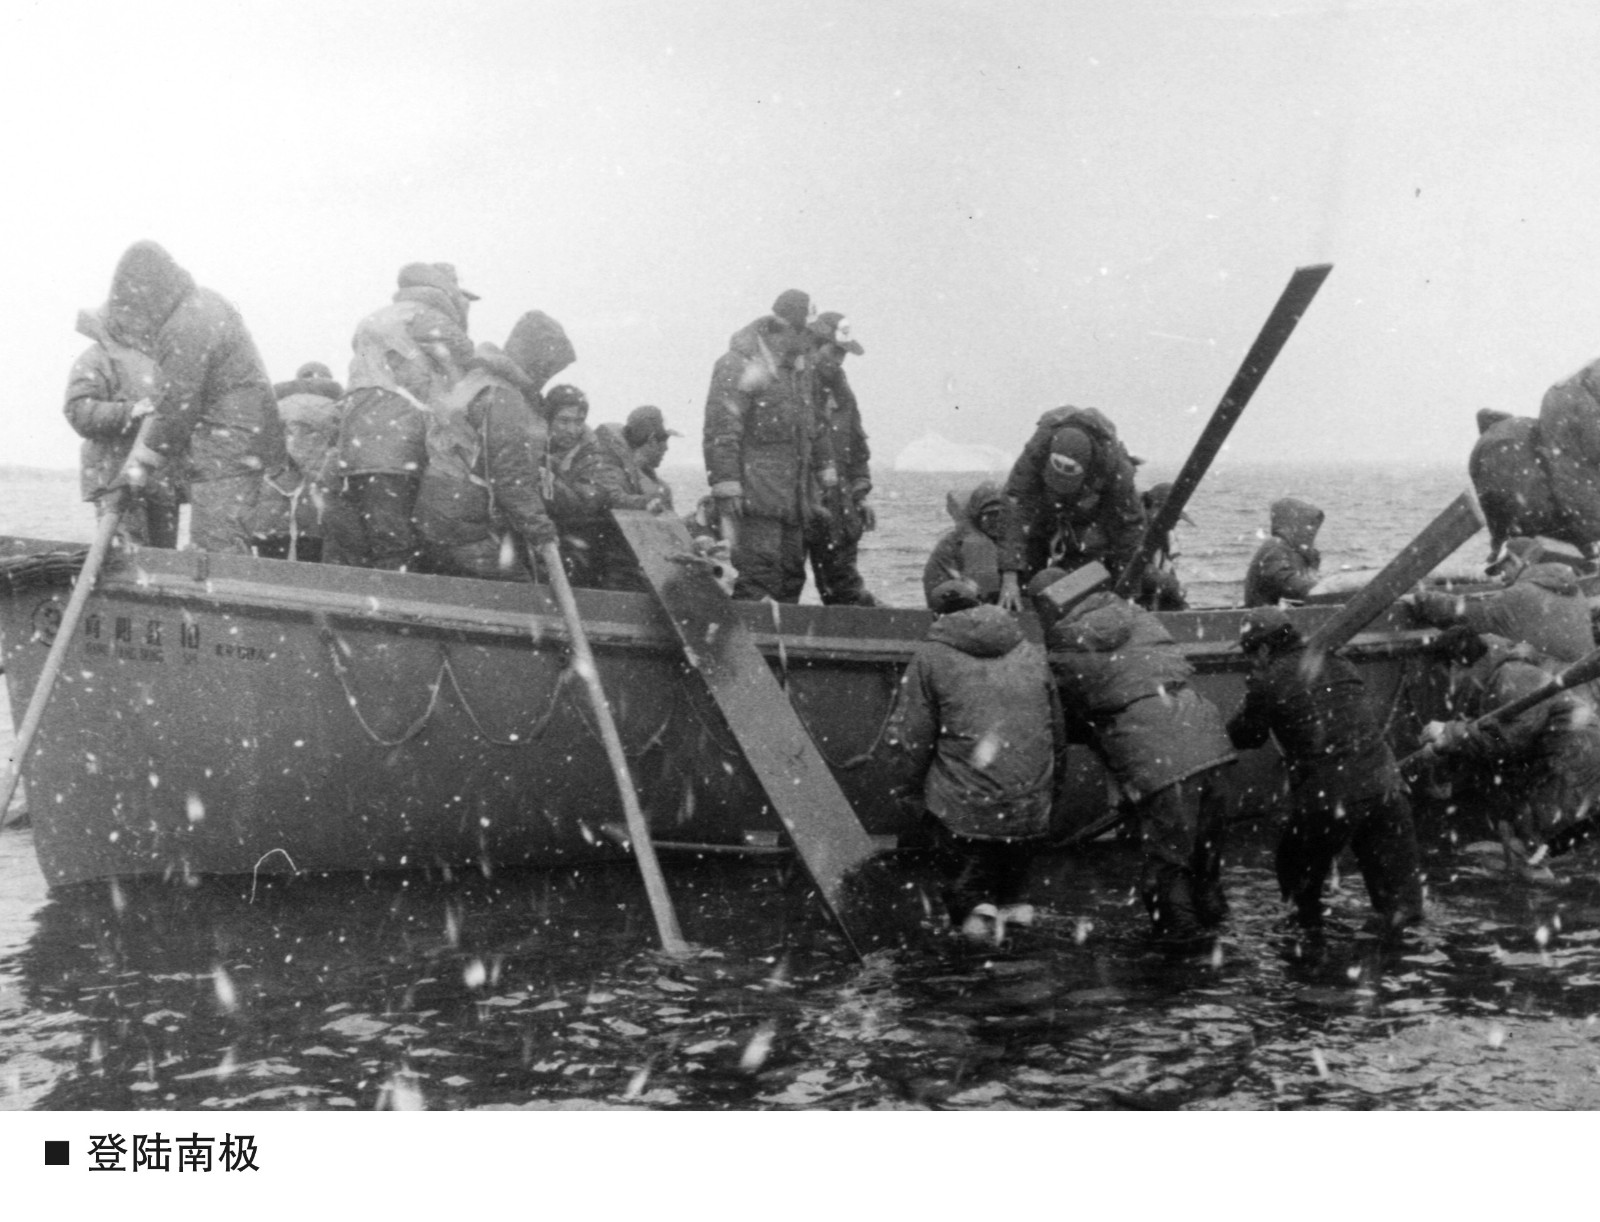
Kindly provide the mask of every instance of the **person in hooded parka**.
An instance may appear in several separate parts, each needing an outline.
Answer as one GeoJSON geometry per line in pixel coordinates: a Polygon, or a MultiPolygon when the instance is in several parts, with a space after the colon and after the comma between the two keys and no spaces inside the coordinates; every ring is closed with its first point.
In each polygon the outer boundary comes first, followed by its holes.
{"type": "Polygon", "coordinates": [[[1250,562],[1244,584],[1243,597],[1246,608],[1277,604],[1282,601],[1301,602],[1307,597],[1320,579],[1320,554],[1315,541],[1324,519],[1323,510],[1308,502],[1291,496],[1274,501],[1270,508],[1270,537],[1262,543],[1250,562]]]}
{"type": "MultiPolygon", "coordinates": [[[[104,311],[82,310],[78,317],[77,331],[94,342],[75,361],[69,379],[64,409],[68,421],[81,438],[81,498],[96,505],[97,518],[108,511],[113,501],[107,495],[117,483],[133,447],[142,421],[148,418],[160,393],[159,372],[153,359],[112,336],[104,311]]],[[[173,548],[178,544],[180,494],[168,467],[154,474],[124,508],[117,529],[118,538],[127,543],[173,548]]]]}
{"type": "Polygon", "coordinates": [[[948,581],[967,582],[978,602],[991,603],[998,601],[1000,585],[999,558],[1008,505],[1000,486],[990,480],[979,484],[964,495],[954,491],[947,493],[946,508],[955,525],[937,541],[925,564],[923,582],[925,598],[931,609],[936,590],[948,581]]]}
{"type": "MultiPolygon", "coordinates": [[[[1476,414],[1479,435],[1469,456],[1469,476],[1490,531],[1489,560],[1494,561],[1508,537],[1545,535],[1564,539],[1567,525],[1550,482],[1539,420],[1484,408],[1476,414]]],[[[1578,546],[1583,540],[1566,540],[1578,546]]]]}
{"type": "Polygon", "coordinates": [[[728,350],[715,363],[705,406],[703,448],[708,477],[721,522],[738,524],[730,542],[737,580],[735,597],[795,603],[804,588],[806,575],[805,524],[816,513],[815,489],[830,490],[839,484],[828,433],[822,429],[807,392],[802,367],[812,345],[810,296],[798,290],[787,290],[774,301],[773,311],[731,335],[728,350]]]}
{"type": "Polygon", "coordinates": [[[341,419],[336,458],[328,478],[328,490],[333,494],[325,514],[325,561],[391,570],[414,569],[422,555],[413,515],[417,491],[427,459],[426,433],[429,405],[451,388],[475,353],[466,329],[469,303],[477,297],[460,288],[452,265],[413,263],[402,268],[392,303],[360,320],[353,339],[348,394],[340,405],[341,419]]]}
{"type": "Polygon", "coordinates": [[[1600,360],[1596,360],[1550,388],[1542,399],[1539,415],[1539,442],[1552,493],[1564,519],[1561,530],[1544,532],[1581,548],[1586,558],[1595,555],[1595,542],[1600,539],[1600,360]]]}
{"type": "Polygon", "coordinates": [[[1276,849],[1276,871],[1281,891],[1302,927],[1314,931],[1324,925],[1323,888],[1341,851],[1349,844],[1359,864],[1370,902],[1389,935],[1424,918],[1419,852],[1406,788],[1356,667],[1337,655],[1325,655],[1309,666],[1305,641],[1282,609],[1261,606],[1244,618],[1240,647],[1252,663],[1244,699],[1226,726],[1234,747],[1252,750],[1274,738],[1290,775],[1289,812],[1276,849]]]}
{"type": "Polygon", "coordinates": [[[271,387],[254,342],[236,308],[214,291],[200,287],[159,244],[144,240],[127,249],[115,270],[106,317],[114,333],[156,361],[162,386],[150,422],[132,448],[125,469],[128,481],[138,487],[170,463],[176,466],[191,504],[190,543],[196,550],[249,552],[251,520],[264,476],[281,474],[289,464],[284,434],[271,387]]]}
{"type": "Polygon", "coordinates": [[[1431,722],[1424,728],[1422,743],[1444,759],[1454,791],[1470,798],[1471,808],[1484,810],[1503,843],[1507,866],[1529,878],[1549,879],[1539,868],[1543,847],[1552,835],[1593,816],[1600,803],[1600,720],[1593,691],[1587,686],[1560,692],[1509,720],[1476,726],[1474,719],[1545,686],[1564,665],[1527,644],[1460,625],[1448,629],[1434,649],[1454,663],[1450,697],[1453,720],[1431,722]]]}
{"type": "Polygon", "coordinates": [[[1014,504],[1000,561],[1002,577],[1001,606],[1021,608],[1021,587],[1034,575],[1048,567],[1071,571],[1094,561],[1103,564],[1115,578],[1136,553],[1144,525],[1144,513],[1135,484],[1135,464],[1119,438],[1114,424],[1098,409],[1066,406],[1045,412],[1012,468],[1004,489],[1014,504]]]}
{"type": "Polygon", "coordinates": [[[1236,761],[1220,712],[1193,688],[1190,663],[1156,616],[1109,592],[1092,593],[1061,612],[1049,589],[1068,575],[1052,568],[1036,575],[1028,590],[1045,628],[1045,644],[1069,731],[1095,749],[1138,821],[1144,861],[1139,888],[1159,940],[1177,949],[1199,944],[1228,912],[1220,871],[1229,808],[1219,772],[1236,761]]]}
{"type": "Polygon", "coordinates": [[[328,499],[326,489],[329,465],[335,455],[340,430],[343,390],[326,365],[310,361],[300,367],[292,381],[275,384],[274,391],[285,430],[291,466],[281,477],[267,476],[252,521],[252,550],[262,557],[317,562],[322,556],[324,515],[328,499]]]}
{"type": "Polygon", "coordinates": [[[1530,644],[1541,653],[1562,662],[1574,662],[1595,648],[1590,608],[1572,568],[1547,557],[1542,545],[1536,540],[1520,537],[1506,540],[1500,559],[1487,569],[1506,583],[1502,590],[1486,596],[1453,595],[1439,591],[1427,591],[1405,596],[1417,620],[1441,628],[1463,623],[1474,631],[1530,644]]]}
{"type": "Polygon", "coordinates": [[[904,672],[884,741],[896,769],[898,793],[923,807],[945,877],[944,898],[951,923],[970,937],[1003,941],[1007,924],[1031,924],[1033,908],[1022,902],[1030,859],[1049,829],[1058,753],[1063,740],[1059,707],[1041,649],[1027,641],[1014,616],[993,605],[979,605],[960,582],[946,582],[934,597],[938,616],[904,672]]]}
{"type": "Polygon", "coordinates": [[[557,532],[546,510],[540,486],[543,428],[529,403],[539,395],[538,369],[528,370],[494,345],[481,343],[464,377],[435,401],[427,418],[427,463],[416,499],[416,519],[424,550],[424,564],[431,572],[500,580],[528,580],[537,569],[536,558],[539,548],[557,541],[557,532]]]}

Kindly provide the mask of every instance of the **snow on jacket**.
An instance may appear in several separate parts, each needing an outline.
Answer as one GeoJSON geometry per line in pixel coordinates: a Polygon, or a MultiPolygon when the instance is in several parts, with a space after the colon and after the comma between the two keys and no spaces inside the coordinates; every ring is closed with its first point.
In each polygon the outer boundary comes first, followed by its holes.
{"type": "MultiPolygon", "coordinates": [[[[106,491],[121,471],[137,436],[139,422],[131,418],[132,407],[143,398],[154,402],[160,393],[159,371],[153,359],[113,339],[100,316],[92,311],[79,311],[77,331],[95,342],[77,358],[70,373],[64,408],[67,420],[83,439],[80,458],[80,491],[84,501],[93,501],[106,491]]],[[[163,469],[146,492],[170,498],[174,495],[171,481],[163,469]]]]}
{"type": "Polygon", "coordinates": [[[1325,517],[1322,509],[1294,498],[1282,498],[1271,505],[1270,536],[1252,557],[1244,583],[1244,606],[1276,605],[1281,600],[1303,601],[1319,581],[1320,553],[1313,543],[1325,517]]]}
{"type": "Polygon", "coordinates": [[[1172,784],[1236,759],[1218,709],[1191,687],[1192,668],[1173,639],[1155,616],[1108,592],[1087,597],[1046,633],[1048,658],[1069,724],[1079,723],[1130,801],[1141,801],[1172,784]]]}
{"type": "Polygon", "coordinates": [[[1085,560],[1100,560],[1115,574],[1133,557],[1143,532],[1144,514],[1136,487],[1134,466],[1111,421],[1097,409],[1065,406],[1044,413],[1011,470],[1005,490],[1015,504],[1000,562],[1002,571],[1033,572],[1060,556],[1073,568],[1085,560]],[[1061,498],[1047,487],[1044,476],[1056,430],[1070,426],[1090,436],[1095,449],[1081,490],[1069,498],[1061,498]]]}
{"type": "Polygon", "coordinates": [[[841,489],[854,499],[871,492],[870,448],[862,423],[858,402],[841,363],[814,365],[809,374],[811,391],[820,426],[826,434],[841,489]]]}
{"type": "Polygon", "coordinates": [[[152,242],[138,242],[123,255],[114,274],[108,310],[112,328],[157,361],[162,386],[146,441],[153,450],[169,457],[184,457],[184,475],[192,483],[256,472],[280,472],[287,462],[283,430],[270,384],[255,345],[236,308],[218,294],[197,285],[163,248],[152,242]]]}
{"type": "Polygon", "coordinates": [[[705,408],[703,453],[713,494],[744,497],[744,513],[799,525],[810,515],[813,473],[832,463],[831,440],[819,426],[800,373],[780,358],[781,321],[764,317],[733,334],[728,351],[715,363],[705,408]]]}
{"type": "Polygon", "coordinates": [[[971,581],[976,587],[980,601],[993,601],[1000,591],[999,545],[981,530],[978,519],[986,509],[1000,509],[1002,525],[1008,505],[999,485],[993,482],[982,482],[963,499],[953,492],[947,495],[947,510],[956,525],[937,541],[925,565],[923,576],[924,594],[931,608],[933,601],[933,591],[944,582],[955,580],[971,581]]]}
{"type": "Polygon", "coordinates": [[[513,530],[533,549],[558,539],[540,491],[540,468],[536,438],[543,429],[518,386],[480,361],[427,413],[427,464],[417,495],[416,514],[419,533],[431,544],[443,548],[475,544],[513,530]]]}
{"type": "Polygon", "coordinates": [[[994,606],[981,606],[939,618],[916,649],[903,676],[885,739],[905,787],[921,794],[928,810],[958,836],[1007,839],[1039,836],[1048,832],[1060,722],[1049,673],[1039,648],[1027,642],[1013,617],[994,606]]]}
{"type": "Polygon", "coordinates": [[[1513,641],[1526,642],[1545,655],[1563,662],[1575,661],[1596,648],[1589,609],[1575,575],[1565,564],[1539,563],[1525,567],[1509,587],[1487,596],[1467,597],[1429,591],[1416,596],[1415,609],[1421,620],[1440,627],[1464,622],[1479,634],[1491,634],[1513,641]]]}
{"type": "Polygon", "coordinates": [[[1550,483],[1539,420],[1482,408],[1477,414],[1479,435],[1469,456],[1469,475],[1488,525],[1490,537],[1489,558],[1494,559],[1508,537],[1548,535],[1581,546],[1588,540],[1568,537],[1572,532],[1550,483]]]}
{"type": "Polygon", "coordinates": [[[1400,783],[1398,768],[1369,702],[1365,686],[1354,666],[1336,654],[1324,657],[1315,679],[1309,678],[1303,663],[1306,655],[1303,643],[1263,654],[1247,678],[1245,699],[1226,725],[1233,746],[1243,749],[1258,748],[1274,737],[1285,760],[1296,799],[1332,808],[1339,802],[1353,802],[1387,795],[1400,783]]]}

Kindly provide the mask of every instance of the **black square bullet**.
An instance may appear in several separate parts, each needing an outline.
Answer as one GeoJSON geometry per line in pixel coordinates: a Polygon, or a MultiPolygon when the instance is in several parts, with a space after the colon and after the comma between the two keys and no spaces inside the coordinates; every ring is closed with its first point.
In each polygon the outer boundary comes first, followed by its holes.
{"type": "Polygon", "coordinates": [[[62,1140],[47,1140],[44,1142],[45,1154],[44,1161],[46,1165],[69,1165],[69,1142],[62,1140]]]}

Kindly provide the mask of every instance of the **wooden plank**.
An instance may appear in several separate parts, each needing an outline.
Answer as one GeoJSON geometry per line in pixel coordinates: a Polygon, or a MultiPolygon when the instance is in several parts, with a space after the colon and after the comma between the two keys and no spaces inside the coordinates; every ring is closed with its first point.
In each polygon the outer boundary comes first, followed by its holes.
{"type": "Polygon", "coordinates": [[[896,918],[897,898],[882,871],[867,866],[878,852],[779,684],[746,625],[705,559],[694,556],[690,537],[679,519],[633,511],[614,511],[615,518],[680,639],[688,662],[698,671],[824,901],[855,953],[899,940],[905,922],[896,918]]]}

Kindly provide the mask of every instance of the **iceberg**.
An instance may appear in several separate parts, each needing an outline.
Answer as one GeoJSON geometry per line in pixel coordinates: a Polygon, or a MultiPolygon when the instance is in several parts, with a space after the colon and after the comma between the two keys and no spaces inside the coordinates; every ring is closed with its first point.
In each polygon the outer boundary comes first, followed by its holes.
{"type": "Polygon", "coordinates": [[[1015,457],[994,446],[953,442],[938,434],[931,434],[907,444],[896,456],[893,462],[893,470],[905,472],[1009,472],[1015,457]]]}

